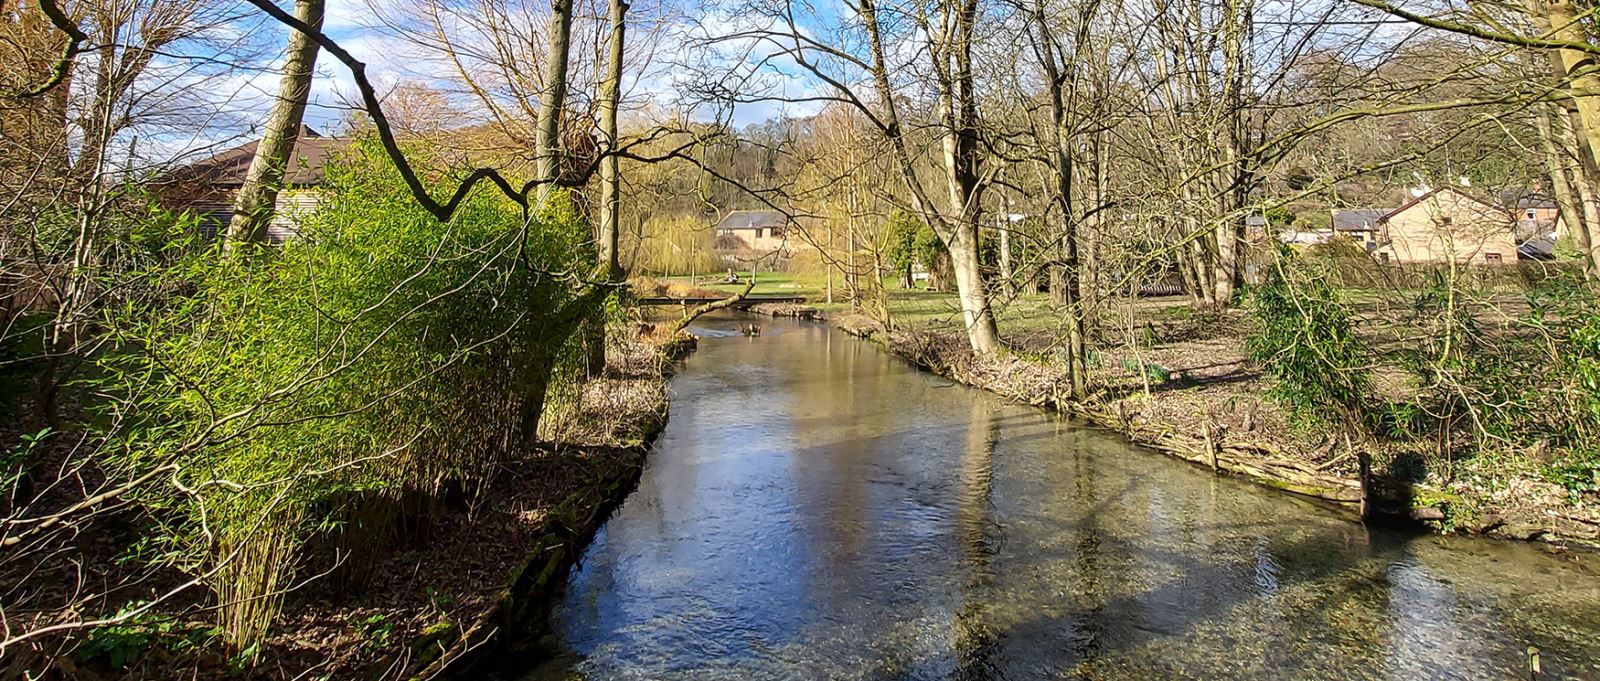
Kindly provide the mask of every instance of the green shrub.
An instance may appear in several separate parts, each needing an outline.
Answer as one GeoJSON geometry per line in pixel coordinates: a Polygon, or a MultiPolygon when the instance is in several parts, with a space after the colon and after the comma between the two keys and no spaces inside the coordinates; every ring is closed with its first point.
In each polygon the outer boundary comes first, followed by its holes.
{"type": "Polygon", "coordinates": [[[1368,351],[1354,331],[1352,310],[1319,272],[1284,249],[1267,281],[1253,292],[1248,309],[1254,327],[1245,344],[1253,360],[1275,381],[1268,394],[1301,420],[1354,428],[1366,428],[1364,406],[1370,391],[1370,378],[1367,373],[1368,351]]]}
{"type": "Polygon", "coordinates": [[[1356,240],[1337,235],[1325,241],[1307,246],[1303,252],[1305,258],[1312,259],[1334,261],[1354,261],[1361,264],[1370,263],[1370,257],[1364,246],[1356,240]]]}
{"type": "Polygon", "coordinates": [[[423,507],[447,484],[483,480],[508,452],[533,440],[553,372],[574,329],[606,291],[575,282],[594,268],[585,248],[591,231],[559,194],[544,214],[525,221],[521,208],[488,189],[473,192],[450,222],[439,222],[415,204],[376,145],[366,141],[329,170],[330,189],[291,243],[234,258],[203,253],[168,270],[183,295],[126,315],[138,321],[116,336],[116,351],[102,362],[109,423],[120,426],[108,436],[116,465],[132,476],[171,468],[172,487],[142,495],[163,536],[216,591],[225,638],[240,648],[260,639],[276,612],[278,596],[316,548],[326,549],[347,567],[369,561],[384,545],[395,519],[423,507]]]}
{"type": "Polygon", "coordinates": [[[1402,365],[1411,372],[1419,393],[1404,405],[1413,417],[1400,434],[1417,436],[1448,430],[1467,436],[1474,445],[1468,455],[1477,457],[1498,451],[1536,454],[1546,478],[1579,495],[1595,493],[1596,473],[1600,469],[1600,330],[1600,309],[1587,283],[1568,272],[1542,281],[1527,294],[1528,312],[1513,317],[1493,298],[1493,291],[1466,280],[1435,274],[1413,301],[1413,323],[1422,329],[1416,346],[1398,353],[1402,365]]]}
{"type": "Polygon", "coordinates": [[[1460,281],[1435,273],[1429,286],[1420,292],[1411,303],[1415,324],[1424,331],[1417,346],[1399,353],[1400,364],[1411,372],[1420,391],[1415,403],[1438,422],[1448,425],[1470,423],[1482,445],[1492,441],[1517,441],[1525,428],[1542,420],[1538,405],[1542,385],[1539,351],[1527,334],[1503,331],[1484,324],[1479,318],[1496,319],[1490,304],[1477,299],[1486,292],[1475,292],[1460,281]]]}
{"type": "Polygon", "coordinates": [[[100,661],[115,669],[128,668],[157,649],[177,654],[193,651],[218,635],[214,628],[182,623],[168,616],[141,610],[149,605],[145,601],[135,601],[125,605],[115,616],[117,623],[92,628],[79,646],[72,651],[74,657],[82,661],[100,661]]]}
{"type": "Polygon", "coordinates": [[[1600,454],[1592,450],[1586,451],[1566,451],[1559,454],[1543,469],[1544,477],[1548,481],[1566,488],[1572,495],[1600,492],[1600,454]]]}
{"type": "Polygon", "coordinates": [[[1534,375],[1541,379],[1553,374],[1557,383],[1554,390],[1544,389],[1546,380],[1529,381],[1539,403],[1529,411],[1544,417],[1534,423],[1539,438],[1561,449],[1547,467],[1546,476],[1576,494],[1593,494],[1600,491],[1600,304],[1591,288],[1577,277],[1551,282],[1531,295],[1526,323],[1542,332],[1539,347],[1545,350],[1544,354],[1529,353],[1531,361],[1539,364],[1534,375]]]}

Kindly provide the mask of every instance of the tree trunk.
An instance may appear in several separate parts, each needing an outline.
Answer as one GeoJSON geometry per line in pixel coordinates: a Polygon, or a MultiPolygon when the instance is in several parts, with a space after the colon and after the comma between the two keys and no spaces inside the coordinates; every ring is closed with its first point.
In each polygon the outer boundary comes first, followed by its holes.
{"type": "MultiPolygon", "coordinates": [[[[1216,309],[1215,260],[1211,251],[1213,246],[1213,230],[1203,229],[1197,219],[1187,215],[1183,220],[1185,231],[1184,237],[1189,241],[1179,256],[1188,258],[1188,266],[1191,277],[1190,282],[1194,287],[1190,292],[1193,303],[1200,308],[1209,310],[1216,309]]],[[[1186,202],[1190,210],[1195,210],[1193,202],[1186,202]]]]}
{"type": "Polygon", "coordinates": [[[1575,236],[1575,242],[1583,244],[1590,263],[1595,264],[1594,273],[1600,278],[1600,198],[1596,197],[1595,188],[1600,182],[1600,166],[1585,146],[1576,141],[1577,115],[1575,111],[1570,111],[1567,116],[1557,119],[1555,128],[1564,148],[1572,150],[1577,159],[1576,164],[1573,168],[1573,184],[1581,206],[1583,236],[1575,236]]]}
{"type": "Polygon", "coordinates": [[[600,172],[601,220],[601,255],[614,281],[622,275],[618,251],[620,224],[620,161],[614,153],[619,145],[618,113],[620,100],[625,38],[626,16],[629,6],[624,0],[610,0],[607,72],[600,93],[601,138],[607,154],[601,160],[600,172]]]}
{"type": "Polygon", "coordinates": [[[975,0],[964,0],[939,7],[954,14],[954,31],[943,36],[929,36],[933,66],[940,73],[939,116],[951,216],[942,215],[919,178],[914,157],[899,119],[895,92],[885,54],[886,49],[873,0],[862,0],[855,5],[867,35],[871,58],[871,78],[880,100],[882,129],[893,150],[893,159],[918,211],[950,250],[970,345],[980,355],[994,355],[1003,351],[978,267],[977,224],[980,215],[982,184],[977,177],[978,121],[971,53],[978,8],[975,0]]]}
{"type": "Polygon", "coordinates": [[[540,337],[529,340],[536,345],[526,361],[516,369],[527,373],[527,390],[524,395],[516,437],[524,447],[534,446],[538,439],[538,430],[548,398],[551,379],[559,361],[559,354],[575,333],[579,333],[587,317],[591,317],[594,309],[602,304],[609,292],[608,288],[594,287],[563,305],[548,317],[540,337]]]}
{"type": "Polygon", "coordinates": [[[846,220],[847,232],[847,270],[845,277],[848,287],[852,306],[858,305],[860,297],[860,286],[858,266],[856,256],[858,240],[857,235],[857,217],[859,209],[855,182],[853,176],[849,181],[849,189],[847,194],[848,204],[846,220]]]}
{"type": "Polygon", "coordinates": [[[544,207],[560,174],[561,158],[560,124],[565,102],[570,55],[573,0],[552,0],[546,60],[547,69],[536,122],[536,170],[539,183],[536,194],[538,206],[544,207]]]}
{"type": "Polygon", "coordinates": [[[1237,237],[1237,226],[1232,216],[1221,219],[1214,229],[1214,236],[1216,247],[1214,263],[1214,274],[1212,278],[1213,294],[1211,304],[1217,310],[1223,309],[1231,304],[1235,282],[1238,272],[1239,241],[1237,237]]]}
{"type": "Polygon", "coordinates": [[[959,227],[949,244],[950,258],[969,342],[974,352],[982,356],[994,356],[1003,350],[989,303],[986,288],[979,269],[977,225],[970,222],[959,227]]]}
{"type": "MultiPolygon", "coordinates": [[[[1600,100],[1592,94],[1600,91],[1600,75],[1595,72],[1592,56],[1577,50],[1557,49],[1552,61],[1557,78],[1569,88],[1584,94],[1567,100],[1573,111],[1573,131],[1581,145],[1581,151],[1591,163],[1600,162],[1600,100]]],[[[1576,8],[1568,0],[1547,0],[1536,5],[1540,15],[1535,17],[1536,28],[1549,33],[1556,40],[1587,44],[1590,40],[1576,8]]],[[[1590,268],[1600,271],[1600,239],[1594,230],[1600,229],[1600,224],[1585,224],[1589,248],[1590,268]]],[[[1588,180],[1596,179],[1592,174],[1585,172],[1588,180]]]]}
{"type": "MultiPolygon", "coordinates": [[[[237,196],[223,249],[230,252],[240,243],[264,243],[287,166],[301,132],[303,115],[308,101],[319,46],[312,37],[291,28],[287,56],[279,86],[279,91],[246,177],[237,196]]],[[[326,0],[295,0],[295,17],[312,27],[321,29],[326,0]]]]}
{"type": "Polygon", "coordinates": [[[950,291],[950,281],[955,278],[951,258],[946,248],[939,248],[934,251],[926,264],[928,291],[950,291]]]}
{"type": "MultiPolygon", "coordinates": [[[[603,155],[600,160],[600,213],[597,255],[609,281],[615,283],[624,279],[619,257],[620,208],[620,162],[615,153],[619,143],[618,113],[620,102],[627,5],[623,0],[609,0],[609,17],[608,53],[605,76],[599,92],[600,130],[603,155]]],[[[586,376],[595,378],[603,374],[606,363],[606,330],[603,315],[597,314],[590,326],[587,342],[586,376]]]]}
{"type": "Polygon", "coordinates": [[[825,250],[818,247],[825,252],[825,266],[827,278],[825,288],[825,302],[830,305],[834,303],[834,282],[836,270],[840,269],[838,265],[837,252],[835,245],[835,232],[832,220],[826,223],[828,231],[828,242],[825,250]]]}
{"type": "MultiPolygon", "coordinates": [[[[1588,94],[1600,91],[1600,76],[1591,67],[1592,58],[1579,50],[1560,49],[1555,51],[1554,65],[1557,77],[1570,88],[1588,94]]],[[[1567,0],[1548,0],[1539,4],[1545,25],[1538,28],[1550,32],[1553,39],[1577,43],[1588,43],[1588,37],[1575,7],[1567,0]]],[[[1578,113],[1579,135],[1593,157],[1600,158],[1600,103],[1592,96],[1579,96],[1568,100],[1578,113]]]]}
{"type": "Polygon", "coordinates": [[[1103,133],[1095,133],[1091,138],[1090,188],[1092,197],[1086,213],[1092,212],[1092,217],[1087,217],[1080,228],[1080,253],[1079,293],[1083,311],[1082,318],[1085,329],[1096,329],[1101,301],[1099,264],[1100,260],[1099,243],[1103,232],[1104,208],[1106,189],[1106,163],[1103,133]]]}
{"type": "Polygon", "coordinates": [[[1059,264],[1059,260],[1063,257],[1061,245],[1058,241],[1056,247],[1055,262],[1048,267],[1048,280],[1049,298],[1052,305],[1060,307],[1066,306],[1070,298],[1066,292],[1066,283],[1067,279],[1064,267],[1059,264]]]}
{"type": "Polygon", "coordinates": [[[1016,290],[1011,252],[1011,225],[1009,219],[1009,199],[1006,203],[1007,213],[1001,216],[999,231],[999,272],[1003,294],[1009,296],[1015,295],[1016,290]]]}
{"type": "Polygon", "coordinates": [[[954,9],[955,31],[952,47],[953,67],[947,90],[942,94],[947,130],[944,134],[945,164],[951,210],[956,217],[946,238],[970,345],[979,356],[995,356],[1003,350],[980,267],[979,231],[983,185],[978,177],[979,127],[975,81],[971,58],[978,9],[976,0],[961,0],[954,9]]]}
{"type": "Polygon", "coordinates": [[[1071,149],[1072,142],[1062,75],[1056,56],[1058,46],[1051,31],[1044,0],[1035,0],[1033,17],[1040,36],[1039,52],[1046,77],[1052,126],[1051,136],[1054,183],[1054,202],[1058,204],[1062,215],[1062,230],[1059,240],[1059,265],[1052,273],[1052,298],[1067,309],[1065,319],[1068,362],[1068,379],[1071,396],[1077,401],[1086,395],[1086,358],[1078,251],[1077,216],[1073,203],[1074,164],[1071,149]]]}
{"type": "MultiPolygon", "coordinates": [[[[1571,172],[1575,164],[1557,147],[1550,120],[1549,114],[1565,115],[1565,112],[1555,107],[1536,107],[1533,116],[1542,151],[1544,164],[1550,179],[1560,218],[1576,245],[1586,253],[1590,250],[1586,220],[1583,211],[1583,205],[1573,185],[1571,172]]],[[[1585,270],[1591,277],[1595,276],[1595,262],[1585,258],[1585,270]]],[[[1577,178],[1582,185],[1581,173],[1577,178]]]]}
{"type": "Polygon", "coordinates": [[[1245,90],[1251,80],[1252,16],[1249,0],[1229,0],[1226,6],[1227,24],[1224,35],[1224,54],[1227,64],[1226,101],[1228,126],[1224,150],[1228,173],[1223,176],[1226,186],[1219,189],[1218,197],[1222,202],[1216,238],[1216,255],[1218,267],[1216,278],[1215,307],[1220,310],[1232,305],[1234,291],[1243,278],[1243,248],[1245,220],[1243,213],[1248,203],[1253,183],[1251,161],[1245,154],[1249,139],[1245,90]]]}

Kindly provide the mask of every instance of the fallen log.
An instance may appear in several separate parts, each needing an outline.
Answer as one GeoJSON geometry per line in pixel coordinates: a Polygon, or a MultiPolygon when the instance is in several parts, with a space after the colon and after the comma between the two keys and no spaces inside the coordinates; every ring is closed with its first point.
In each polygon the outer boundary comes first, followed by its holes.
{"type": "Polygon", "coordinates": [[[685,329],[696,319],[705,314],[730,307],[744,300],[750,294],[756,283],[753,278],[743,290],[731,297],[698,306],[674,324],[671,331],[668,335],[669,339],[676,336],[685,329]]]}

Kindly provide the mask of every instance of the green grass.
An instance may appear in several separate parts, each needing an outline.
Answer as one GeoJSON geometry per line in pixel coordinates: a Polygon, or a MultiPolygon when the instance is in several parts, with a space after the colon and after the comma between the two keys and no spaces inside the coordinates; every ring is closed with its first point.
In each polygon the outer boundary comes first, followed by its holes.
{"type": "MultiPolygon", "coordinates": [[[[896,279],[885,279],[888,290],[890,310],[896,324],[904,327],[934,330],[959,329],[963,325],[955,292],[900,289],[896,279]]],[[[826,303],[827,280],[823,276],[776,272],[760,272],[752,295],[803,296],[809,305],[827,313],[844,312],[851,307],[846,298],[848,289],[840,278],[834,281],[834,303],[826,303]]],[[[1029,292],[1009,301],[995,300],[997,323],[1003,336],[1056,330],[1060,324],[1061,314],[1050,302],[1047,294],[1029,292]]],[[[749,276],[748,270],[739,272],[741,284],[720,283],[726,273],[705,275],[696,278],[696,285],[701,288],[731,294],[742,290],[749,276]]],[[[1148,299],[1156,314],[1182,317],[1188,313],[1187,301],[1176,305],[1165,299],[1148,299]]],[[[687,284],[690,277],[676,276],[666,280],[687,284]]]]}

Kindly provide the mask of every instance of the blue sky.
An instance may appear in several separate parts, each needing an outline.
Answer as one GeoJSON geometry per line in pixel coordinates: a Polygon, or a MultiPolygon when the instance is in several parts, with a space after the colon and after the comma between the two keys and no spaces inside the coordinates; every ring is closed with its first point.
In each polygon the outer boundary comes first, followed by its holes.
{"type": "MultiPolygon", "coordinates": [[[[417,49],[377,28],[366,0],[330,0],[323,28],[359,59],[368,64],[368,75],[382,92],[404,81],[446,85],[451,73],[443,72],[430,60],[418,58],[417,49]]],[[[324,52],[318,59],[317,76],[305,118],[306,124],[323,131],[338,130],[351,113],[351,102],[356,101],[356,91],[346,68],[324,52]]],[[[277,85],[277,74],[272,69],[238,75],[230,80],[239,92],[230,96],[237,102],[241,120],[263,119],[277,85]]],[[[632,91],[637,98],[652,98],[664,107],[676,100],[675,86],[680,74],[661,66],[675,60],[674,45],[666,44],[655,62],[659,68],[649,74],[634,74],[632,91]]],[[[733,124],[741,126],[785,115],[808,115],[817,111],[817,104],[763,103],[740,105],[733,114],[733,124]]],[[[748,15],[724,13],[712,5],[700,6],[699,28],[722,31],[748,20],[748,15]]],[[[268,20],[256,27],[261,41],[277,46],[274,54],[280,54],[288,36],[287,29],[268,20]]],[[[805,94],[816,87],[807,80],[791,74],[771,74],[779,78],[784,94],[805,94]]],[[[467,98],[458,102],[464,110],[482,109],[467,98]]],[[[831,3],[818,10],[821,16],[832,17],[831,3]]],[[[275,70],[281,63],[281,55],[274,59],[270,67],[275,70]]],[[[248,137],[254,132],[247,129],[237,132],[248,137]]]]}

